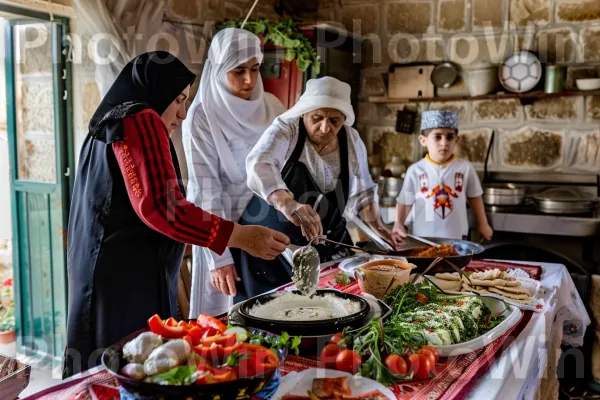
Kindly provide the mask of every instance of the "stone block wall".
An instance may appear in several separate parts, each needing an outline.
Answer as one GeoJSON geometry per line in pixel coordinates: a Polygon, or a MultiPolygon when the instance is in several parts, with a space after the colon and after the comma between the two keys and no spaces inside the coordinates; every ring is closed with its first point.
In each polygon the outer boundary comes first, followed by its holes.
{"type": "MultiPolygon", "coordinates": [[[[566,89],[575,89],[575,79],[582,77],[600,77],[600,0],[377,0],[366,2],[342,0],[336,15],[341,15],[339,21],[346,29],[364,36],[362,61],[363,72],[360,90],[361,102],[358,109],[358,126],[370,152],[379,150],[385,163],[395,154],[406,158],[407,163],[413,162],[424,154],[415,135],[396,134],[394,128],[397,111],[406,107],[419,111],[430,109],[451,109],[459,112],[462,141],[458,147],[459,155],[468,158],[481,170],[491,132],[495,131],[490,170],[563,171],[567,172],[600,173],[600,98],[596,96],[550,98],[523,105],[517,100],[496,100],[422,103],[406,105],[369,103],[369,96],[381,96],[386,92],[384,75],[391,64],[450,61],[464,69],[479,63],[499,64],[516,49],[538,51],[542,62],[568,66],[566,89]]],[[[469,93],[462,82],[447,90],[460,95],[469,93]]]]}

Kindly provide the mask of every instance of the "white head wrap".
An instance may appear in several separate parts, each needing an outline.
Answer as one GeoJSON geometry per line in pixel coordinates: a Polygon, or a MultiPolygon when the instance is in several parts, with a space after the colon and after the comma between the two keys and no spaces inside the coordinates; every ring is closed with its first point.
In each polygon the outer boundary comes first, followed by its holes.
{"type": "Polygon", "coordinates": [[[304,93],[296,104],[290,109],[280,116],[281,119],[289,119],[296,118],[309,112],[322,108],[328,108],[337,109],[346,116],[345,125],[352,126],[355,120],[355,116],[351,102],[351,86],[333,77],[326,76],[318,79],[312,79],[307,82],[306,89],[304,93]]]}
{"type": "MultiPolygon", "coordinates": [[[[283,105],[272,95],[265,93],[260,75],[250,98],[246,100],[234,96],[228,86],[226,73],[255,57],[260,64],[263,59],[260,40],[257,36],[245,30],[234,28],[227,28],[220,31],[213,37],[202,73],[199,88],[195,98],[189,110],[190,116],[186,121],[190,125],[197,106],[202,106],[204,113],[221,159],[232,160],[233,156],[226,140],[240,139],[247,142],[256,143],[260,137],[278,115],[285,111],[283,105]]],[[[236,183],[245,179],[234,163],[224,162],[223,166],[228,176],[236,183]]]]}

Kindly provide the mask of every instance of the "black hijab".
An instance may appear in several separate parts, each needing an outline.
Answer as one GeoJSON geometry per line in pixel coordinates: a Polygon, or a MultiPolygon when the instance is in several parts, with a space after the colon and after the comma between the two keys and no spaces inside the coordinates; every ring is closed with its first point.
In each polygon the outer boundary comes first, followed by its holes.
{"type": "Polygon", "coordinates": [[[162,51],[143,53],[131,60],[123,69],[102,100],[91,119],[89,125],[89,133],[96,139],[107,143],[122,140],[122,124],[108,124],[109,121],[120,120],[128,115],[134,114],[148,108],[154,109],[160,116],[187,86],[192,84],[196,77],[180,60],[170,53],[162,51]]]}

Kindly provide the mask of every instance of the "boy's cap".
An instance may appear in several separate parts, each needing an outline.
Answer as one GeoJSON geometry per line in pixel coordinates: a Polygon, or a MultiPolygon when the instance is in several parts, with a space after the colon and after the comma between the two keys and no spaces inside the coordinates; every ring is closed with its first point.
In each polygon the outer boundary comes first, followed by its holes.
{"type": "Polygon", "coordinates": [[[421,119],[421,124],[420,131],[438,128],[446,128],[453,129],[458,131],[458,115],[455,111],[445,110],[434,110],[432,111],[426,111],[422,112],[421,119]]]}

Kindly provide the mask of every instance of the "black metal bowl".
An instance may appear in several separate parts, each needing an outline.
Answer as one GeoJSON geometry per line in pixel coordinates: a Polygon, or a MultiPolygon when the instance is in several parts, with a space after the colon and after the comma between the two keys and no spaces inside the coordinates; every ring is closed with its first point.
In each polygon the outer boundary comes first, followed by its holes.
{"type": "MultiPolygon", "coordinates": [[[[333,319],[304,321],[284,321],[257,317],[250,315],[250,311],[256,304],[264,304],[279,296],[283,295],[290,292],[280,292],[263,294],[247,300],[239,307],[239,312],[249,326],[278,334],[285,331],[292,336],[305,336],[324,335],[331,334],[332,328],[337,332],[341,332],[346,327],[359,327],[364,317],[368,315],[370,310],[369,304],[366,300],[359,296],[331,289],[318,289],[314,296],[322,296],[326,294],[331,294],[340,298],[355,301],[360,303],[361,307],[359,312],[343,317],[333,319]]],[[[300,294],[299,290],[292,293],[300,294]]]]}
{"type": "MultiPolygon", "coordinates": [[[[430,272],[448,271],[453,270],[445,261],[449,261],[459,268],[461,268],[469,264],[474,255],[478,254],[484,251],[484,247],[481,245],[470,241],[454,239],[434,238],[424,238],[436,243],[449,245],[453,245],[458,255],[454,256],[443,257],[444,260],[435,266],[430,272]]],[[[427,268],[437,257],[415,257],[410,255],[412,250],[408,250],[406,251],[398,251],[390,252],[391,255],[396,255],[406,257],[409,262],[418,266],[415,272],[419,272],[427,268]]]]}
{"type": "MultiPolygon", "coordinates": [[[[184,386],[162,385],[136,380],[123,375],[119,372],[128,363],[122,356],[123,345],[149,329],[142,329],[122,339],[105,350],[102,356],[102,363],[106,370],[116,378],[124,389],[139,396],[150,396],[167,400],[200,399],[212,400],[223,399],[249,399],[255,394],[261,391],[274,376],[278,368],[274,368],[256,376],[239,379],[222,383],[202,385],[195,384],[184,386]]],[[[287,355],[287,350],[277,350],[281,366],[287,355]]],[[[273,335],[267,332],[262,332],[263,335],[273,335]]]]}
{"type": "MultiPolygon", "coordinates": [[[[328,344],[333,334],[340,332],[337,326],[331,325],[329,331],[299,335],[294,331],[286,331],[291,337],[298,336],[302,337],[299,346],[299,351],[301,356],[312,358],[319,355],[324,346],[328,344]]],[[[362,318],[360,322],[350,329],[351,333],[356,332],[370,324],[372,318],[380,318],[385,321],[391,316],[391,308],[381,300],[376,300],[380,310],[380,314],[374,315],[374,309],[372,306],[368,315],[362,318]]],[[[252,325],[240,315],[239,310],[241,303],[237,303],[231,308],[229,314],[229,323],[238,326],[248,326],[252,325]]],[[[253,333],[262,335],[266,334],[264,330],[258,330],[250,329],[253,333]]]]}
{"type": "MultiPolygon", "coordinates": [[[[439,244],[453,245],[459,255],[453,256],[443,257],[444,261],[439,263],[428,272],[433,273],[449,271],[455,271],[445,260],[448,260],[460,269],[469,264],[475,255],[483,252],[485,249],[482,245],[472,242],[464,240],[426,237],[426,239],[439,244]]],[[[416,265],[417,267],[413,272],[419,273],[425,270],[437,257],[417,257],[410,255],[414,253],[415,249],[410,249],[401,251],[388,251],[388,255],[395,256],[405,257],[409,263],[416,265]]],[[[373,248],[374,244],[368,243],[360,247],[369,248],[373,248]]]]}

